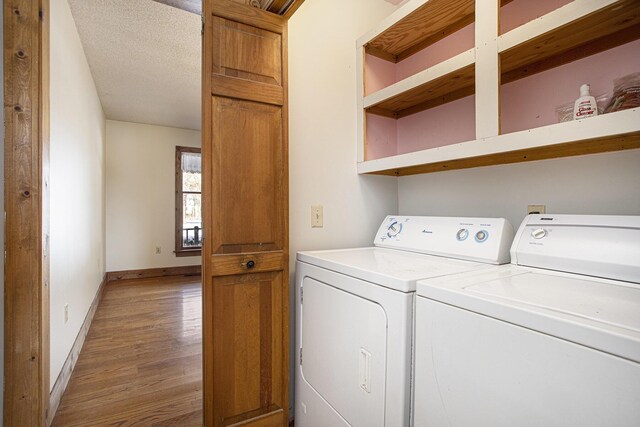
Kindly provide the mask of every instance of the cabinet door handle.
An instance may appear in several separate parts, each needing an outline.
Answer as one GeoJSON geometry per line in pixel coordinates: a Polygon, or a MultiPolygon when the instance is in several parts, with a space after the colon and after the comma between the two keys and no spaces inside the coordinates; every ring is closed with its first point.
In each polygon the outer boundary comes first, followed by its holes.
{"type": "Polygon", "coordinates": [[[255,267],[255,262],[252,260],[248,260],[250,261],[242,262],[241,265],[242,267],[250,270],[251,269],[255,267]]]}

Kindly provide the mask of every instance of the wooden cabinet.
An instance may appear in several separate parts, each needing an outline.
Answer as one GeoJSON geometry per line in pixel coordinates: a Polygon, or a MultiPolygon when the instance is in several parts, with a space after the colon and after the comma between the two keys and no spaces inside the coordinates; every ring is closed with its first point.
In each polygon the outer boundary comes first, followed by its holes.
{"type": "Polygon", "coordinates": [[[286,23],[285,18],[227,0],[206,0],[204,4],[203,85],[203,144],[204,228],[203,263],[204,413],[206,426],[250,425],[271,426],[288,426],[288,327],[289,323],[288,292],[288,201],[286,23]]]}
{"type": "Polygon", "coordinates": [[[561,103],[572,103],[579,95],[578,89],[582,83],[591,83],[597,94],[613,88],[613,79],[640,70],[640,6],[637,0],[543,0],[536,2],[521,0],[411,0],[359,40],[357,50],[358,76],[358,172],[364,173],[404,175],[636,148],[640,148],[640,107],[582,120],[558,123],[555,110],[561,103]]]}

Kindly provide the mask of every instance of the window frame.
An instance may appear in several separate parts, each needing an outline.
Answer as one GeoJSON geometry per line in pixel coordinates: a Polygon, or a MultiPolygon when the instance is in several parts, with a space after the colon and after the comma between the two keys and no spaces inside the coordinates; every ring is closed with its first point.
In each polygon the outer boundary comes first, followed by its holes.
{"type": "Polygon", "coordinates": [[[195,147],[176,146],[175,155],[175,228],[174,232],[175,236],[175,248],[174,253],[176,257],[195,256],[201,256],[202,242],[201,240],[201,246],[196,248],[184,248],[182,245],[183,221],[183,194],[182,153],[196,153],[201,154],[201,148],[195,147]]]}

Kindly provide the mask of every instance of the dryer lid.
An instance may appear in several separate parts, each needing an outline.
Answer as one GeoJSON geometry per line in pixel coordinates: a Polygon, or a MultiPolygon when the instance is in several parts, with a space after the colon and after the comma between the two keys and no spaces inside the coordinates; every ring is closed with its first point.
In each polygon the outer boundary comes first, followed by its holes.
{"type": "Polygon", "coordinates": [[[487,266],[486,264],[415,253],[390,249],[370,247],[371,248],[361,248],[337,250],[297,252],[297,260],[303,262],[369,282],[403,292],[415,292],[417,279],[432,278],[479,269],[487,266]]]}

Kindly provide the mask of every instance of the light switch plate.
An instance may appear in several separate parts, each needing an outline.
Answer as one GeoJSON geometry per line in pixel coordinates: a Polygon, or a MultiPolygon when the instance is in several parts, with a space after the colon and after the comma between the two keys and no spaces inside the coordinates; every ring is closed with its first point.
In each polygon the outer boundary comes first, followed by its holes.
{"type": "Polygon", "coordinates": [[[321,205],[312,205],[311,208],[311,226],[314,228],[322,228],[323,226],[323,206],[321,205]]]}

